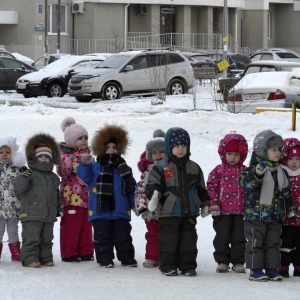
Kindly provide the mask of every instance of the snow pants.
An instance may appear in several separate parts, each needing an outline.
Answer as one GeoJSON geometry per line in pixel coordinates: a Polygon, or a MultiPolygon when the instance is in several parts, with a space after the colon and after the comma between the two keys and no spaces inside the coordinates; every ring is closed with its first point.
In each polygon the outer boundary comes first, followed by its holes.
{"type": "Polygon", "coordinates": [[[175,269],[179,268],[180,271],[191,269],[196,269],[197,265],[196,259],[198,251],[197,246],[196,217],[163,217],[159,219],[159,260],[160,270],[163,271],[167,269],[175,269]]]}
{"type": "Polygon", "coordinates": [[[145,220],[146,228],[147,226],[147,231],[145,235],[146,243],[146,248],[145,259],[154,260],[154,261],[158,261],[158,246],[159,242],[158,238],[159,232],[159,221],[155,219],[150,219],[152,220],[145,220]]]}
{"type": "Polygon", "coordinates": [[[8,237],[8,243],[14,243],[19,241],[18,228],[19,219],[14,218],[11,218],[7,219],[0,219],[0,243],[4,242],[3,241],[3,237],[5,232],[5,228],[6,228],[8,237]]]}
{"type": "Polygon", "coordinates": [[[97,263],[102,263],[103,261],[112,260],[115,258],[114,253],[114,246],[116,250],[116,255],[119,261],[126,261],[134,258],[135,252],[134,247],[132,242],[131,231],[132,228],[129,220],[124,219],[114,220],[97,219],[92,221],[94,230],[94,244],[96,256],[97,263]]]}
{"type": "Polygon", "coordinates": [[[241,264],[243,265],[245,262],[245,258],[246,240],[244,234],[244,223],[242,215],[223,215],[214,217],[213,218],[213,227],[216,233],[213,243],[215,249],[214,254],[214,259],[218,264],[223,263],[228,265],[232,262],[232,265],[241,264]]]}
{"type": "Polygon", "coordinates": [[[248,220],[244,222],[244,228],[245,236],[247,240],[246,249],[246,269],[276,269],[280,267],[280,249],[281,241],[280,237],[282,228],[282,224],[274,221],[248,220]]]}
{"type": "Polygon", "coordinates": [[[38,261],[44,263],[49,261],[53,261],[52,246],[54,223],[47,223],[39,221],[26,221],[22,223],[22,236],[21,259],[22,263],[26,265],[38,261]]]}
{"type": "Polygon", "coordinates": [[[88,255],[93,255],[94,251],[93,239],[92,230],[92,224],[88,220],[88,212],[86,208],[77,207],[73,206],[65,206],[64,209],[64,213],[61,218],[60,227],[60,242],[61,258],[68,258],[73,256],[77,256],[82,257],[88,255]],[[69,214],[68,211],[71,210],[75,210],[75,214],[69,214]]]}

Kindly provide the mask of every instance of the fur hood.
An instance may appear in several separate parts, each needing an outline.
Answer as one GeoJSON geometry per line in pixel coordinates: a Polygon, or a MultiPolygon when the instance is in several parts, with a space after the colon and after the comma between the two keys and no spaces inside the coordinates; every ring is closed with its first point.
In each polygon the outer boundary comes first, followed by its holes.
{"type": "Polygon", "coordinates": [[[91,148],[93,152],[94,155],[104,155],[105,153],[105,146],[109,143],[111,142],[116,144],[118,150],[118,154],[121,155],[126,153],[127,148],[129,144],[128,137],[128,133],[124,128],[123,126],[114,125],[110,125],[106,124],[103,128],[96,132],[92,142],[91,148]]]}
{"type": "Polygon", "coordinates": [[[59,165],[61,161],[60,151],[59,146],[55,140],[55,138],[48,134],[44,133],[40,133],[35,135],[30,138],[29,139],[26,145],[25,151],[26,157],[28,161],[35,161],[36,159],[35,146],[41,143],[45,143],[51,148],[52,152],[52,157],[53,157],[52,161],[55,165],[59,165]]]}

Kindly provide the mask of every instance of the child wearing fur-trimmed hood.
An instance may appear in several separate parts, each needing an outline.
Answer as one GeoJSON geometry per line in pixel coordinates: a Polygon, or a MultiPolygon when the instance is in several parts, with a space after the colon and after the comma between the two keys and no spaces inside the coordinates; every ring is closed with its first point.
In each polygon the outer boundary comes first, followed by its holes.
{"type": "Polygon", "coordinates": [[[81,155],[86,154],[90,154],[90,150],[88,146],[88,131],[81,125],[76,123],[75,119],[71,117],[66,117],[61,124],[61,128],[64,133],[64,142],[59,144],[61,151],[61,164],[57,167],[58,173],[61,177],[60,187],[61,197],[64,203],[64,213],[61,218],[60,229],[60,246],[62,261],[67,262],[94,261],[93,251],[94,253],[92,230],[92,225],[88,220],[88,186],[76,175],[76,169],[79,164],[81,159],[81,155]]]}
{"type": "Polygon", "coordinates": [[[19,224],[18,216],[21,204],[20,200],[16,195],[14,191],[14,182],[16,177],[19,173],[19,169],[26,164],[26,158],[23,152],[18,151],[19,147],[16,142],[16,138],[12,137],[1,137],[0,140],[0,259],[3,246],[3,238],[6,227],[8,238],[8,244],[11,254],[12,261],[20,261],[20,244],[18,232],[18,222],[19,224]]]}
{"type": "Polygon", "coordinates": [[[131,235],[131,211],[134,207],[134,192],[136,184],[132,174],[132,170],[121,155],[125,154],[129,143],[128,138],[128,132],[121,126],[107,124],[96,133],[92,142],[92,147],[93,154],[97,156],[96,163],[91,155],[87,154],[83,154],[79,165],[77,168],[77,175],[89,186],[89,220],[92,224],[94,229],[94,244],[97,263],[102,267],[109,268],[114,267],[114,247],[115,247],[118,260],[121,261],[122,266],[137,267],[137,262],[134,257],[135,253],[131,235]]]}

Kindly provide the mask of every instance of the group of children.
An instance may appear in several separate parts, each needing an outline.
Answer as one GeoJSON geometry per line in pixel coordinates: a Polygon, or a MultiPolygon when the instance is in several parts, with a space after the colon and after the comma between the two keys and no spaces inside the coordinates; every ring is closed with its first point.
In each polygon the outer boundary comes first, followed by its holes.
{"type": "Polygon", "coordinates": [[[222,161],[209,174],[206,184],[200,166],[190,159],[190,135],[182,128],[171,128],[165,133],[161,130],[154,131],[153,137],[146,145],[146,149],[141,155],[137,166],[141,172],[141,179],[136,183],[131,170],[122,156],[126,153],[129,144],[128,133],[123,126],[107,124],[94,134],[90,149],[88,145],[88,131],[69,116],[62,121],[61,128],[64,133],[64,143],[57,143],[52,136],[42,133],[31,136],[25,147],[26,160],[24,154],[18,150],[15,137],[0,138],[0,257],[3,244],[2,240],[6,227],[12,260],[19,261],[26,267],[54,266],[52,248],[54,222],[60,217],[60,245],[62,261],[69,262],[93,261],[95,250],[96,261],[101,267],[114,268],[115,249],[117,258],[123,266],[136,267],[135,252],[131,235],[131,210],[146,221],[146,251],[143,266],[149,268],[158,266],[160,271],[167,276],[177,276],[179,270],[183,276],[195,276],[197,265],[197,217],[212,215],[213,227],[216,233],[213,242],[217,273],[227,273],[231,264],[233,272],[244,273],[250,268],[250,281],[278,281],[289,277],[289,265],[294,264],[294,276],[300,276],[300,221],[297,214],[300,209],[300,191],[298,182],[300,178],[300,140],[293,138],[285,139],[270,130],[263,131],[255,137],[249,167],[244,165],[248,152],[248,143],[242,135],[234,133],[227,134],[220,142],[218,152],[222,161]],[[20,219],[22,226],[22,248],[18,236],[18,223],[20,219]],[[53,171],[55,164],[60,178],[53,171]]]}

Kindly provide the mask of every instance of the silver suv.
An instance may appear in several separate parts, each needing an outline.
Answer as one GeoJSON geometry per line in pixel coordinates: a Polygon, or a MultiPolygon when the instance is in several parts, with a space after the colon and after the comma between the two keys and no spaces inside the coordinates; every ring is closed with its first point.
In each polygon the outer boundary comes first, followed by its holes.
{"type": "Polygon", "coordinates": [[[118,99],[127,94],[135,94],[148,93],[163,89],[169,94],[174,95],[187,93],[194,85],[194,77],[193,70],[190,63],[187,58],[175,51],[163,50],[141,50],[137,51],[127,51],[112,55],[95,68],[88,71],[79,73],[73,76],[68,85],[68,91],[70,96],[74,96],[78,102],[88,102],[95,98],[101,98],[105,100],[111,100],[118,99]]]}

